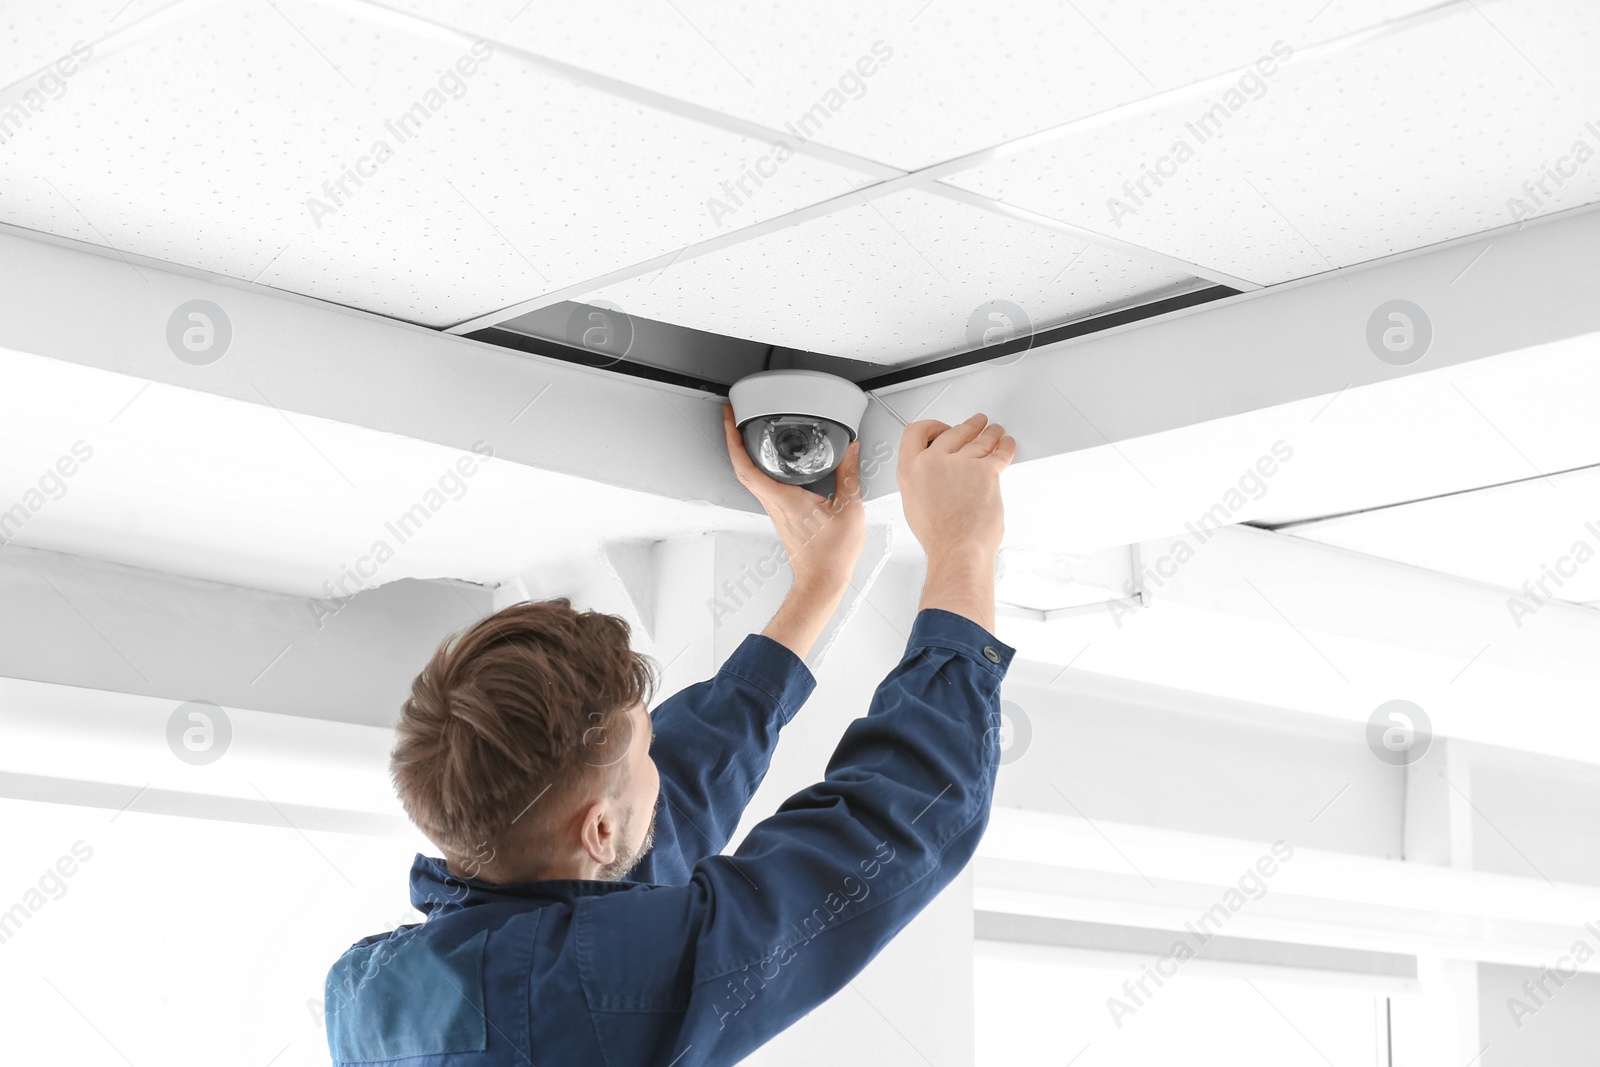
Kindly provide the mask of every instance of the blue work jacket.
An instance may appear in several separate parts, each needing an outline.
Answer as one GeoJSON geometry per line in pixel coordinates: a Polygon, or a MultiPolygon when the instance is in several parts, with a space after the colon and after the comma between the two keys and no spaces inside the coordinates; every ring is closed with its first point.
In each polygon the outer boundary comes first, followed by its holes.
{"type": "Polygon", "coordinates": [[[778,734],[816,687],[811,671],[787,647],[762,635],[750,634],[713,677],[667,699],[654,711],[654,757],[661,779],[654,847],[625,881],[557,879],[499,886],[451,874],[443,860],[417,854],[410,875],[411,900],[427,921],[359,940],[331,968],[326,985],[327,1034],[334,1063],[402,1063],[410,1067],[706,1067],[736,1063],[844,987],[958,874],[971,858],[988,822],[999,750],[999,689],[1015,650],[964,616],[931,607],[917,613],[903,658],[876,689],[867,714],[848,725],[821,781],[795,793],[727,855],[721,854],[766,772],[778,734]]]}

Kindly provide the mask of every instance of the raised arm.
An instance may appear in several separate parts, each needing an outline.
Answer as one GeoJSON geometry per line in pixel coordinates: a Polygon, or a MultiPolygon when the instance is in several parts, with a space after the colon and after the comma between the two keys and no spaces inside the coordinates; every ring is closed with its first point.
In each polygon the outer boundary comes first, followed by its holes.
{"type": "Polygon", "coordinates": [[[795,652],[764,634],[750,634],[711,679],[687,687],[661,703],[652,715],[655,737],[651,752],[660,776],[660,794],[656,804],[654,845],[626,880],[671,886],[685,884],[696,861],[720,853],[730,840],[749,801],[765,776],[780,731],[816,687],[814,676],[795,652]]]}
{"type": "Polygon", "coordinates": [[[582,989],[610,1061],[733,1064],[844,986],[969,862],[988,820],[998,757],[999,687],[1015,651],[993,637],[993,561],[1000,534],[998,487],[990,484],[1014,454],[1014,441],[982,429],[981,417],[955,428],[912,424],[902,445],[901,478],[908,520],[931,556],[923,597],[902,661],[878,687],[867,714],[848,727],[820,782],[800,791],[754,828],[731,856],[709,856],[696,865],[688,885],[585,899],[574,919],[582,989]],[[906,451],[937,453],[921,472],[906,451]]]}
{"type": "Polygon", "coordinates": [[[687,1048],[684,1064],[733,1064],[842,988],[969,863],[987,824],[998,760],[999,685],[1015,652],[972,621],[938,609],[919,611],[902,661],[879,686],[867,715],[851,722],[827,767],[824,780],[791,796],[774,815],[754,826],[733,854],[707,857],[695,866],[689,884],[588,898],[579,904],[573,925],[583,989],[598,1033],[614,1064],[667,1063],[687,1048]]]}
{"type": "Polygon", "coordinates": [[[662,702],[651,715],[656,737],[651,753],[661,777],[661,793],[656,805],[654,846],[627,878],[640,883],[684,884],[696,860],[722,852],[768,767],[780,731],[814,689],[815,680],[803,661],[842,599],[864,542],[865,526],[860,496],[859,447],[854,443],[839,467],[834,496],[825,500],[800,487],[782,484],[766,476],[750,461],[732,421],[731,407],[724,407],[725,430],[731,463],[738,478],[761,502],[771,518],[793,572],[793,580],[781,606],[760,635],[749,635],[711,679],[689,687],[662,702]]]}

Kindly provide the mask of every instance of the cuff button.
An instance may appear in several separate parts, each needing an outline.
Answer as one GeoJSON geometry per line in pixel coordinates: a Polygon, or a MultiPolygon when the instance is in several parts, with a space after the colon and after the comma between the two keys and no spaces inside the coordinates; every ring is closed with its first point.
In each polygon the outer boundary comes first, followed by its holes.
{"type": "Polygon", "coordinates": [[[1001,656],[993,646],[985,646],[982,650],[984,656],[993,663],[999,664],[1001,660],[1001,656]]]}

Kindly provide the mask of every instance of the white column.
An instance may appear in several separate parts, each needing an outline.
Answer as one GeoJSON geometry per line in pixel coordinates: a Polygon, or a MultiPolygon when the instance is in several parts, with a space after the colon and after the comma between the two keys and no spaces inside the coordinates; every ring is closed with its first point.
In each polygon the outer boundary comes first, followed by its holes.
{"type": "MultiPolygon", "coordinates": [[[[1418,996],[1395,998],[1392,1011],[1396,1062],[1434,1067],[1454,1067],[1482,1063],[1479,1014],[1478,965],[1476,960],[1448,958],[1425,954],[1418,957],[1418,996]]],[[[1472,871],[1472,820],[1469,745],[1454,738],[1435,738],[1425,754],[1402,771],[1406,776],[1406,802],[1404,822],[1404,860],[1472,871]]]]}
{"type": "MultiPolygon", "coordinates": [[[[780,604],[792,578],[775,536],[717,532],[669,539],[619,552],[612,545],[564,564],[523,575],[502,587],[496,606],[532,596],[569,595],[575,606],[619,613],[638,626],[636,645],[663,664],[661,698],[710,676],[750,633],[762,631],[780,604]]],[[[744,1062],[767,1067],[868,1062],[888,1067],[967,1067],[975,1055],[973,969],[972,871],[969,867],[848,986],[744,1062]]],[[[773,813],[787,797],[823,778],[827,764],[848,723],[867,712],[874,689],[903,656],[920,595],[925,563],[890,559],[890,530],[873,526],[848,594],[806,660],[819,682],[814,694],[784,730],[770,768],[726,851],[733,851],[752,825],[773,813]]]]}

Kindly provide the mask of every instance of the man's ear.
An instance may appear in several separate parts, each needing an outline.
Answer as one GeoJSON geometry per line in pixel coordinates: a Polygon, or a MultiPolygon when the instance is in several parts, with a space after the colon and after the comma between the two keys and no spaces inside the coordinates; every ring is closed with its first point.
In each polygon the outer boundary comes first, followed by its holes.
{"type": "Polygon", "coordinates": [[[596,863],[605,864],[613,862],[617,854],[617,833],[620,828],[616,825],[614,811],[602,800],[595,800],[585,807],[582,812],[579,833],[582,847],[596,863]]]}

